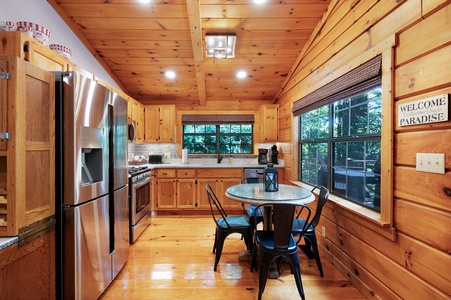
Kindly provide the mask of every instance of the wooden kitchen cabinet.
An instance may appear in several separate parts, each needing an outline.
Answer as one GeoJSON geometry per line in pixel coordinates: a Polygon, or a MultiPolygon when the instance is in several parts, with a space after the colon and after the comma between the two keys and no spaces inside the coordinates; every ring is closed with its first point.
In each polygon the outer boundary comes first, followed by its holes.
{"type": "Polygon", "coordinates": [[[259,120],[260,142],[277,142],[278,140],[279,118],[278,114],[279,108],[279,104],[273,104],[269,105],[262,105],[259,110],[259,120]]]}
{"type": "Polygon", "coordinates": [[[230,199],[225,196],[225,192],[228,187],[238,184],[243,177],[243,169],[239,168],[225,168],[220,170],[220,172],[215,168],[197,169],[198,190],[197,194],[198,198],[197,208],[201,209],[210,209],[210,208],[206,191],[206,185],[209,184],[213,189],[224,209],[229,210],[241,210],[242,208],[241,203],[230,199]]]}
{"type": "Polygon", "coordinates": [[[147,105],[144,112],[145,118],[145,134],[144,141],[150,143],[154,142],[165,143],[171,143],[175,141],[175,105],[147,105]]]}
{"type": "Polygon", "coordinates": [[[47,47],[41,44],[33,38],[21,32],[15,31],[0,31],[0,37],[2,42],[0,46],[0,54],[7,54],[14,55],[33,64],[34,65],[48,71],[70,71],[74,69],[74,64],[70,61],[47,47]]]}
{"type": "Polygon", "coordinates": [[[0,71],[2,75],[0,81],[1,90],[0,95],[0,120],[1,132],[3,136],[0,145],[0,236],[16,236],[23,232],[32,228],[44,219],[52,219],[55,213],[55,84],[54,75],[13,55],[0,55],[0,71]]]}
{"type": "Polygon", "coordinates": [[[131,106],[132,112],[131,111],[132,120],[135,121],[136,129],[136,141],[138,142],[142,142],[144,141],[145,131],[145,121],[144,110],[144,106],[139,103],[133,101],[131,106]]]}
{"type": "Polygon", "coordinates": [[[157,171],[157,204],[156,209],[164,210],[165,209],[191,209],[195,208],[196,185],[195,170],[193,169],[161,169],[157,171]]]}

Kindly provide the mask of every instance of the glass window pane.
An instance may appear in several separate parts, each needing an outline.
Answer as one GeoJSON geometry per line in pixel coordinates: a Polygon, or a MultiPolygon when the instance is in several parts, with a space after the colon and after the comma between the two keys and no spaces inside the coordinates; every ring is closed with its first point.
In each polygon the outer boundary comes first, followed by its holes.
{"type": "Polygon", "coordinates": [[[216,125],[206,125],[205,128],[205,132],[209,134],[215,134],[216,132],[216,125]]]}
{"type": "Polygon", "coordinates": [[[195,132],[198,133],[205,133],[205,125],[195,125],[195,132]]]}
{"type": "Polygon", "coordinates": [[[192,125],[184,125],[183,128],[183,133],[194,133],[194,126],[192,125]]]}
{"type": "Polygon", "coordinates": [[[221,135],[223,133],[230,133],[231,131],[231,126],[229,125],[220,125],[220,131],[221,135]]]}
{"type": "Polygon", "coordinates": [[[368,110],[366,103],[365,105],[361,105],[351,108],[351,118],[350,135],[353,135],[366,134],[367,132],[368,118],[367,120],[368,110]]]}
{"type": "Polygon", "coordinates": [[[244,133],[252,133],[252,125],[242,125],[241,128],[241,132],[244,133]]]}

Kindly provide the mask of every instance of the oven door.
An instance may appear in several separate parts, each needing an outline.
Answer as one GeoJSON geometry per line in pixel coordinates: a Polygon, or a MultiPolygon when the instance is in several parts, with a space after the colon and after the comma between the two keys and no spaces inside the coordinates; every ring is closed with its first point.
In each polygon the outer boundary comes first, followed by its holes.
{"type": "Polygon", "coordinates": [[[131,224],[134,225],[145,215],[151,210],[151,177],[149,177],[139,181],[131,184],[131,191],[130,216],[131,224]]]}

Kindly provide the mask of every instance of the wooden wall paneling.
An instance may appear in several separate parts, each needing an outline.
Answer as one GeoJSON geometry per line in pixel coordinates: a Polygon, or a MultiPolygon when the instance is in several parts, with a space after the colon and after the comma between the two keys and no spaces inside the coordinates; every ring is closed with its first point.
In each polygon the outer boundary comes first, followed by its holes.
{"type": "MultiPolygon", "coordinates": [[[[355,30],[349,30],[344,33],[329,47],[318,56],[311,63],[292,79],[293,85],[296,81],[297,85],[292,87],[287,86],[286,93],[281,96],[293,99],[298,99],[304,96],[362,64],[383,51],[388,48],[390,44],[394,44],[392,33],[398,31],[410,24],[421,18],[420,9],[420,0],[403,1],[399,4],[394,4],[390,7],[385,1],[380,2],[366,17],[372,20],[379,20],[369,31],[355,30]],[[361,33],[359,36],[350,42],[348,37],[354,35],[361,33]],[[395,7],[397,9],[384,19],[380,20],[383,17],[395,7]],[[410,12],[406,15],[406,11],[410,12]]],[[[356,22],[355,27],[363,26],[368,20],[364,19],[356,22]]]]}
{"type": "MultiPolygon", "coordinates": [[[[418,241],[416,237],[411,237],[399,232],[396,243],[363,226],[355,222],[349,218],[339,218],[340,222],[336,225],[327,217],[332,215],[331,207],[329,205],[324,208],[323,216],[320,223],[317,228],[326,227],[327,236],[336,236],[335,227],[337,226],[359,239],[366,244],[385,255],[398,264],[413,272],[418,276],[429,282],[433,282],[435,286],[448,293],[451,288],[450,279],[440,275],[440,270],[449,268],[451,263],[448,254],[431,247],[421,241],[418,241]]],[[[319,240],[323,239],[319,232],[318,234],[319,240]]]]}
{"type": "MultiPolygon", "coordinates": [[[[346,62],[358,57],[362,53],[371,49],[375,53],[383,52],[377,48],[387,37],[391,35],[394,29],[400,29],[421,17],[419,7],[419,0],[396,3],[391,0],[389,4],[387,0],[385,1],[379,1],[372,10],[361,16],[356,16],[357,20],[348,29],[340,28],[345,31],[335,31],[335,39],[328,41],[323,41],[316,47],[306,54],[305,61],[306,65],[300,65],[302,71],[295,74],[293,84],[299,81],[302,85],[302,81],[315,74],[316,79],[312,78],[309,82],[315,82],[315,86],[305,86],[301,87],[297,84],[295,90],[300,94],[296,97],[290,97],[298,99],[330,81],[357,67],[355,66],[347,66],[346,62]],[[389,15],[386,19],[380,19],[395,8],[397,8],[396,12],[389,15]],[[410,12],[409,16],[403,17],[404,9],[410,12]],[[350,40],[350,36],[355,38],[350,40]]],[[[355,19],[344,14],[343,18],[355,19]]],[[[292,87],[287,85],[286,90],[291,91],[292,87]]],[[[351,8],[348,14],[352,13],[351,8]]],[[[367,60],[362,60],[360,64],[367,60]]]]}
{"type": "Polygon", "coordinates": [[[427,15],[444,6],[450,3],[450,1],[448,0],[423,0],[422,2],[422,6],[423,16],[427,16],[427,15]]]}
{"type": "Polygon", "coordinates": [[[450,254],[431,247],[415,237],[411,237],[400,232],[398,235],[399,256],[403,256],[399,263],[403,265],[421,278],[429,282],[449,295],[451,295],[451,282],[448,276],[442,276],[447,273],[451,266],[450,254]]]}
{"type": "MultiPolygon", "coordinates": [[[[349,256],[344,253],[339,246],[328,240],[319,239],[320,252],[327,257],[330,257],[330,262],[343,274],[351,281],[353,285],[359,289],[368,299],[385,299],[400,300],[403,299],[391,290],[380,280],[367,271],[364,266],[361,265],[355,261],[349,256]],[[324,250],[325,248],[329,249],[330,256],[324,250]]],[[[348,298],[345,295],[344,298],[348,298]]]]}
{"type": "Polygon", "coordinates": [[[451,212],[450,202],[451,200],[451,196],[446,194],[445,189],[451,189],[451,172],[447,172],[446,174],[441,174],[422,172],[417,171],[413,168],[399,166],[394,168],[394,180],[395,186],[394,193],[395,197],[409,200],[418,204],[424,205],[445,211],[451,212]]]}
{"type": "MultiPolygon", "coordinates": [[[[400,165],[414,167],[416,166],[416,153],[445,153],[445,169],[451,169],[451,154],[449,145],[449,141],[451,141],[451,121],[448,122],[449,129],[444,129],[434,130],[433,132],[424,130],[420,131],[399,133],[395,135],[395,141],[396,145],[395,152],[395,164],[400,165]]],[[[430,129],[434,126],[428,123],[430,129]]],[[[419,174],[425,174],[420,172],[419,172],[419,174]]]]}
{"type": "MultiPolygon", "coordinates": [[[[441,47],[444,47],[451,39],[451,18],[448,17],[451,13],[451,6],[446,6],[429,17],[403,32],[398,35],[398,46],[396,50],[397,55],[396,58],[396,64],[399,65],[407,62],[417,57],[441,47]]],[[[432,1],[423,1],[423,6],[425,2],[434,2],[432,1]]]]}
{"type": "Polygon", "coordinates": [[[422,280],[418,280],[417,276],[413,274],[402,265],[400,265],[392,260],[384,254],[376,250],[353,235],[339,227],[337,234],[329,238],[337,247],[337,253],[332,253],[336,256],[341,256],[345,254],[349,255],[357,263],[376,278],[382,282],[391,290],[403,299],[446,299],[445,294],[437,289],[429,283],[422,280]]]}
{"type": "MultiPolygon", "coordinates": [[[[395,204],[395,208],[396,212],[395,217],[395,224],[398,230],[414,238],[439,250],[449,254],[451,247],[451,233],[449,229],[451,225],[451,213],[432,208],[425,209],[423,205],[421,205],[400,199],[396,199],[395,204]]],[[[450,272],[439,272],[439,274],[447,274],[450,272]]]]}
{"type": "Polygon", "coordinates": [[[395,83],[396,81],[395,94],[396,98],[406,97],[412,95],[417,95],[434,89],[438,89],[451,86],[451,83],[449,79],[451,76],[451,68],[448,67],[451,65],[451,45],[450,45],[427,54],[396,69],[395,74],[395,83]]]}

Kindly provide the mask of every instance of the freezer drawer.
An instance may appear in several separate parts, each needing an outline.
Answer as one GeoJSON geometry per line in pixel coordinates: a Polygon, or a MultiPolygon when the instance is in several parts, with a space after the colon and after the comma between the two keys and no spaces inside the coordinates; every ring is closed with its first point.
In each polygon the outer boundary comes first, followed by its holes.
{"type": "Polygon", "coordinates": [[[64,285],[63,289],[64,293],[64,299],[97,299],[108,286],[111,282],[110,234],[109,207],[109,197],[105,196],[75,207],[64,209],[65,224],[64,237],[64,285]]]}

